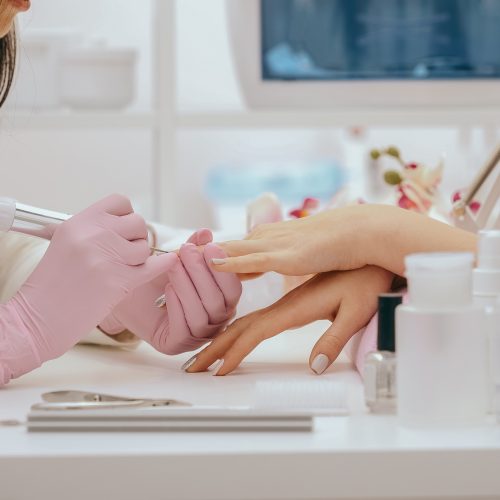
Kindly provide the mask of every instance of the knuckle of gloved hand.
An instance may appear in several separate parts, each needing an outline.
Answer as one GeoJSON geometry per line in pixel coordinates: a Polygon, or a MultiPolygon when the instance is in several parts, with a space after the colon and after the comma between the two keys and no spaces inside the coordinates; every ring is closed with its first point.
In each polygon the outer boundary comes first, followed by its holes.
{"type": "Polygon", "coordinates": [[[109,256],[114,254],[114,243],[116,236],[113,232],[102,227],[95,226],[82,233],[74,234],[71,240],[71,250],[78,258],[82,265],[88,268],[97,270],[101,269],[104,264],[109,261],[109,256]]]}
{"type": "Polygon", "coordinates": [[[192,342],[188,341],[187,339],[181,340],[177,339],[177,340],[172,339],[170,335],[165,335],[165,331],[160,334],[158,334],[154,340],[153,344],[157,350],[163,354],[170,355],[177,355],[191,350],[195,347],[199,346],[197,342],[194,347],[192,342]]]}
{"type": "Polygon", "coordinates": [[[234,287],[232,287],[231,293],[228,294],[228,301],[232,304],[237,304],[243,292],[243,287],[241,282],[237,278],[234,284],[234,287]]]}
{"type": "Polygon", "coordinates": [[[145,263],[148,258],[150,257],[151,253],[149,246],[146,240],[142,240],[134,243],[134,248],[132,253],[129,259],[129,264],[134,265],[139,265],[145,263]]]}
{"type": "Polygon", "coordinates": [[[213,319],[212,319],[211,323],[214,325],[219,325],[227,323],[233,316],[232,315],[232,311],[231,309],[227,310],[224,303],[218,309],[213,311],[212,314],[213,319]]]}
{"type": "Polygon", "coordinates": [[[133,228],[137,231],[138,235],[142,235],[143,236],[138,236],[146,239],[148,235],[148,232],[146,222],[144,218],[139,214],[134,212],[135,213],[133,213],[129,215],[130,219],[130,223],[133,228]]]}
{"type": "Polygon", "coordinates": [[[186,351],[185,350],[182,345],[178,344],[167,344],[162,347],[161,352],[166,355],[172,356],[180,354],[181,354],[186,351]]]}
{"type": "Polygon", "coordinates": [[[232,320],[236,315],[237,311],[237,307],[233,307],[229,309],[226,312],[225,320],[222,322],[225,323],[225,324],[232,320]]]}
{"type": "Polygon", "coordinates": [[[85,226],[85,228],[80,225],[72,224],[65,225],[67,226],[62,225],[57,235],[58,239],[63,242],[67,252],[69,252],[73,255],[81,257],[87,255],[92,244],[94,230],[89,230],[85,226]]]}
{"type": "Polygon", "coordinates": [[[208,317],[204,317],[200,315],[197,315],[191,318],[189,328],[190,326],[191,333],[193,337],[204,337],[207,333],[210,328],[208,317]]]}
{"type": "Polygon", "coordinates": [[[126,196],[122,194],[118,193],[114,193],[108,197],[109,206],[116,210],[118,210],[124,215],[133,212],[133,208],[130,199],[126,196]]]}

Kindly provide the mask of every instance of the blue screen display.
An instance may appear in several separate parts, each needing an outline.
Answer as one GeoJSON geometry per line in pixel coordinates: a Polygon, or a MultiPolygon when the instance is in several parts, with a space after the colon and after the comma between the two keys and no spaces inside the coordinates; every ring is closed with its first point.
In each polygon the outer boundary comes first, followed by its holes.
{"type": "Polygon", "coordinates": [[[262,76],[264,80],[338,80],[361,79],[451,79],[500,78],[500,0],[261,0],[262,76]]]}

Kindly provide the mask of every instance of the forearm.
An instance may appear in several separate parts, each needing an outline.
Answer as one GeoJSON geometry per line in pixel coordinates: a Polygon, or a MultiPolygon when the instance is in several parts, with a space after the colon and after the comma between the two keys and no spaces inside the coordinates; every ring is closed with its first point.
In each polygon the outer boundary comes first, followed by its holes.
{"type": "Polygon", "coordinates": [[[367,246],[368,257],[367,262],[384,268],[400,276],[404,274],[404,259],[408,254],[423,252],[476,252],[477,238],[475,234],[459,229],[423,215],[395,207],[378,205],[373,207],[372,219],[368,222],[369,226],[367,230],[368,237],[367,246]]]}

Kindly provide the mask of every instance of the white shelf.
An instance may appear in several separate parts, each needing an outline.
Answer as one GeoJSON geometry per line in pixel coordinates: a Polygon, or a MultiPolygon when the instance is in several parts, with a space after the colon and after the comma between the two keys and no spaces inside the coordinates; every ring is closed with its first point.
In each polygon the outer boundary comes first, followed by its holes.
{"type": "Polygon", "coordinates": [[[90,111],[86,112],[82,111],[68,111],[64,110],[60,111],[56,110],[52,111],[32,112],[22,110],[2,110],[0,117],[0,126],[4,129],[75,129],[116,128],[120,129],[125,128],[151,128],[155,126],[157,121],[155,113],[146,111],[90,111]]]}
{"type": "MultiPolygon", "coordinates": [[[[294,111],[276,110],[266,111],[262,110],[215,112],[188,112],[176,114],[175,125],[180,129],[223,129],[294,128],[324,128],[366,125],[371,126],[443,126],[500,125],[500,108],[491,108],[475,107],[464,109],[401,108],[395,109],[341,109],[334,111],[316,111],[298,110],[294,111]]],[[[90,111],[86,112],[58,111],[34,112],[11,110],[4,110],[0,116],[0,127],[11,129],[77,129],[114,128],[118,129],[137,128],[155,128],[158,124],[158,113],[143,111],[90,111]]]]}
{"type": "Polygon", "coordinates": [[[446,108],[405,108],[339,109],[334,111],[282,110],[261,111],[197,112],[180,113],[177,118],[177,127],[184,128],[216,129],[221,128],[324,128],[366,125],[377,126],[445,126],[476,125],[491,125],[500,124],[500,108],[473,107],[460,109],[446,108]]]}

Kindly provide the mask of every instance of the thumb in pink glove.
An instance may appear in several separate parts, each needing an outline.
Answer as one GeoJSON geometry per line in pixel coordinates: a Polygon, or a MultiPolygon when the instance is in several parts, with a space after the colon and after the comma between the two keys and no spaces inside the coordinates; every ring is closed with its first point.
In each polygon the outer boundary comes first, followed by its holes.
{"type": "Polygon", "coordinates": [[[49,359],[59,356],[70,348],[104,318],[119,303],[123,300],[129,291],[151,280],[163,271],[168,256],[151,257],[147,240],[147,230],[144,220],[134,213],[129,200],[121,195],[112,195],[100,201],[58,226],[47,251],[37,267],[16,295],[6,304],[0,306],[0,384],[29,371],[49,359]]]}
{"type": "Polygon", "coordinates": [[[210,263],[212,258],[220,258],[226,254],[218,247],[212,243],[212,233],[207,230],[199,230],[181,248],[178,255],[174,253],[167,254],[168,262],[165,273],[151,282],[131,292],[127,297],[100,326],[105,331],[112,334],[127,328],[148,342],[159,351],[166,354],[175,354],[196,349],[214,337],[234,315],[241,293],[241,283],[235,275],[228,273],[219,273],[211,269],[210,263]],[[157,298],[164,293],[167,308],[159,308],[154,305],[157,298]],[[206,245],[202,252],[195,245],[206,245]]]}

